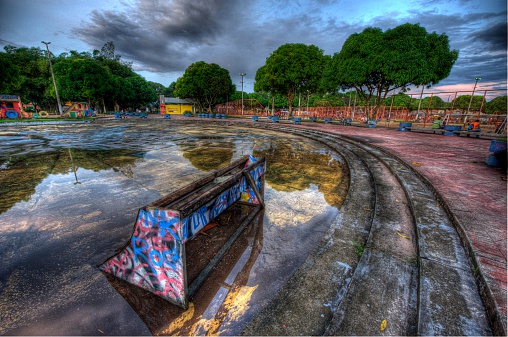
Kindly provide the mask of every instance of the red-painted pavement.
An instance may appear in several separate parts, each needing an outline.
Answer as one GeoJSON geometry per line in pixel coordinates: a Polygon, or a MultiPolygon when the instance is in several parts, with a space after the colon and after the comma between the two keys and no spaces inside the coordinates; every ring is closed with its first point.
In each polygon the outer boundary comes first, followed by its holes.
{"type": "Polygon", "coordinates": [[[491,140],[465,137],[457,137],[411,132],[401,132],[396,129],[380,128],[370,128],[324,124],[311,126],[320,130],[361,139],[391,152],[411,165],[431,183],[446,203],[471,243],[474,255],[480,265],[483,276],[501,316],[502,323],[506,332],[507,300],[507,188],[506,173],[497,168],[486,165],[485,161],[489,151],[491,140]]]}

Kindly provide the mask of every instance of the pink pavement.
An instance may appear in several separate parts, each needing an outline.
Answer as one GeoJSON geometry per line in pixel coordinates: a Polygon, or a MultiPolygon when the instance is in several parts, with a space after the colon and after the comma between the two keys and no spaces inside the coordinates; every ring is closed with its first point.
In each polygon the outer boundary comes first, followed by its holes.
{"type": "Polygon", "coordinates": [[[445,202],[469,241],[474,255],[479,264],[483,277],[479,282],[483,292],[487,291],[494,302],[506,331],[507,301],[507,188],[506,173],[497,168],[491,167],[485,164],[491,140],[465,137],[454,137],[432,134],[400,131],[388,128],[371,128],[322,124],[311,124],[313,129],[356,138],[386,150],[400,158],[413,167],[431,183],[436,191],[445,202]]]}

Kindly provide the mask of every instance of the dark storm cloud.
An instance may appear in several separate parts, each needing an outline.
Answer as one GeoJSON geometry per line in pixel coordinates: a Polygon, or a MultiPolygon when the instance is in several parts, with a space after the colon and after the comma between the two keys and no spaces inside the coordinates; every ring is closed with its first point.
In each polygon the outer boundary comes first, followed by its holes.
{"type": "MultiPolygon", "coordinates": [[[[506,51],[507,47],[507,23],[506,21],[500,22],[492,26],[488,26],[469,35],[472,40],[477,42],[483,44],[485,48],[492,52],[497,51],[506,51]]],[[[506,18],[506,12],[505,15],[506,18]]]]}
{"type": "Polygon", "coordinates": [[[473,55],[459,59],[455,64],[452,70],[452,73],[450,77],[455,83],[469,83],[473,82],[475,77],[481,77],[484,82],[506,82],[506,67],[502,68],[499,67],[500,64],[506,64],[506,54],[496,54],[489,57],[480,54],[478,55],[473,55]]]}
{"type": "Polygon", "coordinates": [[[203,47],[216,45],[218,37],[224,33],[226,19],[234,21],[235,13],[235,2],[231,1],[210,0],[206,1],[198,0],[176,0],[171,2],[155,1],[139,1],[134,5],[121,11],[108,11],[100,12],[96,10],[91,13],[89,20],[73,31],[75,35],[95,49],[100,49],[106,42],[113,41],[116,49],[116,53],[127,59],[132,60],[143,70],[166,72],[185,70],[194,54],[199,52],[203,47]]]}

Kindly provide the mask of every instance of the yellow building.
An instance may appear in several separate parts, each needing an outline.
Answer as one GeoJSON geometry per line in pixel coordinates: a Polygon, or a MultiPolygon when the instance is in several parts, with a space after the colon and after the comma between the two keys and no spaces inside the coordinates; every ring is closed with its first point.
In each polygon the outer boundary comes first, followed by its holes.
{"type": "Polygon", "coordinates": [[[165,97],[161,95],[160,98],[160,113],[164,115],[165,114],[183,114],[187,111],[192,112],[190,113],[195,113],[195,107],[193,102],[187,100],[174,97],[165,97]]]}

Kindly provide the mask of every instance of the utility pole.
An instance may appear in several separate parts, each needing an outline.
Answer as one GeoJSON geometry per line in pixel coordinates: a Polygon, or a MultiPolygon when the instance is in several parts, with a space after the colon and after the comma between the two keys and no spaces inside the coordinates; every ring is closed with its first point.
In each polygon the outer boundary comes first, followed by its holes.
{"type": "Polygon", "coordinates": [[[247,74],[243,73],[239,73],[239,76],[240,74],[242,81],[241,79],[242,91],[242,100],[241,105],[242,103],[241,111],[243,117],[244,111],[244,102],[243,87],[243,83],[244,85],[243,77],[247,74]]]}
{"type": "Polygon", "coordinates": [[[62,109],[59,96],[56,82],[53,69],[51,60],[50,55],[49,47],[47,46],[52,42],[46,42],[42,41],[40,42],[46,45],[48,61],[49,61],[50,69],[54,86],[57,100],[57,106],[59,114],[60,115],[62,115],[62,109]]]}
{"type": "Polygon", "coordinates": [[[477,85],[478,81],[482,79],[478,77],[475,78],[475,83],[472,94],[470,100],[468,107],[467,114],[469,114],[470,110],[470,106],[471,106],[474,95],[477,85]]]}

